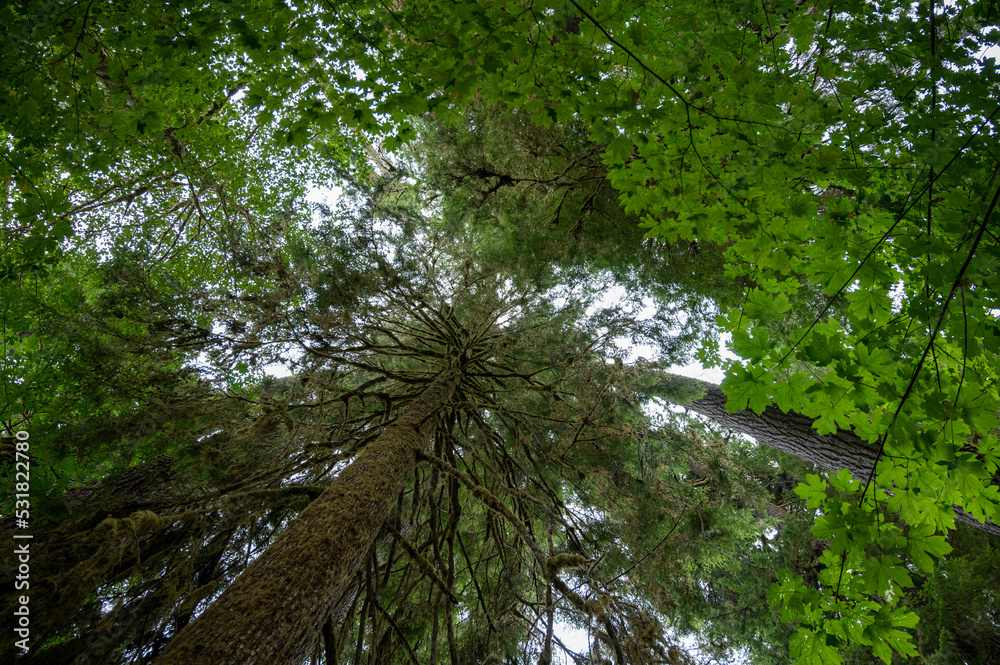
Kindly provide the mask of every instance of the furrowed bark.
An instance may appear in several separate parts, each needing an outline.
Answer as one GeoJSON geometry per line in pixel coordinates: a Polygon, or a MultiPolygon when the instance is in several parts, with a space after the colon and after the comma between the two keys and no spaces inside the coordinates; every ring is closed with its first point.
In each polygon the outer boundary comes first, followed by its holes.
{"type": "Polygon", "coordinates": [[[367,556],[398,495],[415,470],[417,452],[422,451],[437,428],[442,409],[449,404],[462,378],[458,365],[443,373],[407,408],[405,412],[358,456],[288,527],[260,557],[254,561],[216,601],[172,639],[154,665],[279,665],[303,662],[319,636],[335,602],[345,593],[367,556]]]}
{"type": "MultiPolygon", "coordinates": [[[[673,392],[692,397],[677,403],[722,425],[750,436],[759,442],[800,458],[832,472],[847,468],[856,479],[866,479],[877,459],[878,447],[868,443],[850,431],[841,429],[832,434],[821,435],[812,427],[813,419],[795,412],[785,412],[771,404],[759,415],[748,409],[730,413],[726,409],[726,396],[718,386],[700,380],[662,372],[662,382],[673,392]]],[[[957,520],[1000,537],[1000,525],[980,522],[954,505],[957,520]]]]}

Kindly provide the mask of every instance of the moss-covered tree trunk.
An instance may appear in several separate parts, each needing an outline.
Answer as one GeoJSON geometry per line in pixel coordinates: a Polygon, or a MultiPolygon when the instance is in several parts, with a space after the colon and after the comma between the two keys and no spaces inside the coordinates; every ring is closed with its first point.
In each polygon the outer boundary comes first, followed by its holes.
{"type": "MultiPolygon", "coordinates": [[[[795,412],[786,412],[773,405],[767,406],[761,415],[747,409],[731,413],[726,408],[727,397],[718,386],[704,381],[663,372],[657,383],[669,394],[679,395],[675,402],[722,425],[750,436],[759,442],[814,464],[824,469],[835,472],[847,468],[855,478],[863,480],[868,477],[878,456],[878,447],[865,441],[850,431],[841,429],[832,434],[821,435],[812,427],[814,419],[795,412]]],[[[980,522],[956,506],[956,518],[960,521],[995,535],[1000,535],[1000,526],[980,522]]]]}
{"type": "Polygon", "coordinates": [[[344,594],[365,559],[398,496],[415,470],[417,452],[422,450],[437,428],[442,411],[450,402],[463,376],[457,365],[442,374],[332,482],[328,489],[307,507],[274,542],[209,608],[171,640],[155,665],[290,665],[302,662],[314,644],[335,602],[344,594]]]}

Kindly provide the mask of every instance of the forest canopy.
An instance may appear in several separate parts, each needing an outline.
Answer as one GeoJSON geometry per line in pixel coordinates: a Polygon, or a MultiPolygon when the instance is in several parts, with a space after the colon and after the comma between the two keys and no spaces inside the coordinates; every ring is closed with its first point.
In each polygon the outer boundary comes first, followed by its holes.
{"type": "Polygon", "coordinates": [[[29,0],[0,6],[0,187],[3,191],[0,281],[4,534],[31,533],[30,604],[5,591],[4,612],[31,607],[30,638],[2,648],[26,663],[468,663],[676,663],[744,658],[757,662],[993,662],[1000,649],[1000,468],[1000,305],[999,6],[994,0],[943,2],[476,2],[281,2],[71,3],[29,0]],[[669,373],[692,360],[726,372],[719,387],[669,373]],[[568,625],[588,635],[584,648],[562,641],[568,625]],[[18,486],[16,461],[30,455],[30,479],[18,486]],[[316,205],[315,191],[336,188],[339,197],[316,205]]]}

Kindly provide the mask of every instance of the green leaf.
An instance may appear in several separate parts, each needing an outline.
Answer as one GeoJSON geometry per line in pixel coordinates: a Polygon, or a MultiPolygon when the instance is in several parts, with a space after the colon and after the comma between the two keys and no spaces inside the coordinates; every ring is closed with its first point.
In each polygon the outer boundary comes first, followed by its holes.
{"type": "Polygon", "coordinates": [[[824,367],[829,365],[835,360],[846,357],[847,353],[842,341],[837,335],[822,333],[814,330],[802,348],[802,354],[809,360],[819,366],[824,367]]]}
{"type": "Polygon", "coordinates": [[[781,318],[792,308],[786,293],[771,293],[754,288],[749,294],[742,312],[747,316],[765,323],[781,318]]]}
{"type": "Polygon", "coordinates": [[[858,317],[876,322],[884,321],[891,312],[891,301],[886,294],[878,291],[874,288],[860,288],[847,294],[847,300],[851,302],[850,311],[858,317]]]}
{"type": "Polygon", "coordinates": [[[827,482],[816,474],[806,474],[805,481],[800,483],[794,488],[794,492],[807,501],[807,507],[814,509],[818,508],[824,504],[827,498],[827,482]]]}
{"type": "Polygon", "coordinates": [[[848,396],[851,392],[850,387],[839,385],[834,381],[834,376],[828,374],[827,381],[823,384],[816,384],[811,388],[819,388],[813,391],[812,401],[805,410],[806,414],[817,418],[813,424],[817,432],[822,435],[836,433],[839,428],[849,426],[849,414],[854,410],[855,406],[853,402],[848,396]]]}
{"type": "Polygon", "coordinates": [[[778,407],[786,412],[793,411],[802,411],[806,401],[806,391],[813,383],[809,376],[802,372],[796,372],[786,377],[786,381],[779,381],[774,384],[774,400],[778,407]]]}
{"type": "Polygon", "coordinates": [[[893,650],[904,656],[913,656],[917,653],[910,636],[898,628],[912,628],[916,626],[918,621],[917,615],[900,607],[892,608],[884,606],[879,609],[870,625],[865,628],[864,636],[871,641],[873,650],[879,658],[889,665],[893,650]]]}
{"type": "Polygon", "coordinates": [[[861,484],[859,480],[855,479],[847,468],[845,468],[838,471],[830,477],[830,484],[836,489],[842,492],[851,493],[859,489],[861,484]]]}
{"type": "Polygon", "coordinates": [[[899,589],[912,587],[913,583],[908,571],[897,556],[890,555],[883,555],[877,558],[869,556],[864,565],[863,580],[873,592],[891,598],[898,597],[899,589]]]}
{"type": "Polygon", "coordinates": [[[871,349],[859,342],[854,345],[851,354],[858,365],[873,375],[877,377],[887,373],[890,367],[894,364],[891,352],[887,349],[878,347],[871,349]]]}
{"type": "Polygon", "coordinates": [[[609,165],[624,164],[631,155],[634,149],[634,144],[630,139],[624,136],[618,136],[609,143],[605,151],[609,165]]]}
{"type": "Polygon", "coordinates": [[[801,665],[840,665],[843,661],[837,647],[839,643],[834,636],[824,632],[818,633],[812,630],[800,628],[789,640],[789,653],[801,665]]]}
{"type": "Polygon", "coordinates": [[[728,398],[726,406],[727,410],[732,413],[749,408],[759,415],[763,413],[766,407],[770,405],[771,401],[767,393],[767,386],[746,368],[737,364],[727,375],[721,385],[728,398]]]}
{"type": "Polygon", "coordinates": [[[944,536],[935,535],[935,527],[929,523],[924,523],[910,528],[907,537],[907,555],[920,570],[927,573],[932,573],[934,569],[933,557],[940,559],[952,551],[952,547],[948,544],[944,536]]]}
{"type": "Polygon", "coordinates": [[[736,354],[752,362],[756,362],[762,359],[771,349],[771,345],[769,341],[769,333],[767,329],[759,327],[754,327],[750,333],[744,330],[737,330],[732,333],[732,338],[729,346],[736,354]]]}

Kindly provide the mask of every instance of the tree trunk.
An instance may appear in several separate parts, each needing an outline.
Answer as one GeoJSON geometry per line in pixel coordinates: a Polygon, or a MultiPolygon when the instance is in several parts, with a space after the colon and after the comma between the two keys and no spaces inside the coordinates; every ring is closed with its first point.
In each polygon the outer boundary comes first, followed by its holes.
{"type": "Polygon", "coordinates": [[[457,366],[441,374],[404,413],[359,455],[288,527],[262,555],[254,561],[214,603],[170,641],[155,665],[283,665],[303,662],[316,641],[334,603],[345,593],[369,552],[396,499],[414,473],[417,452],[423,450],[438,425],[442,409],[449,404],[462,378],[461,370],[457,366]]]}
{"type": "MultiPolygon", "coordinates": [[[[771,404],[759,415],[748,409],[730,413],[726,409],[726,396],[718,386],[700,380],[667,373],[661,373],[660,387],[666,387],[669,392],[692,397],[678,399],[676,403],[729,428],[751,436],[759,442],[834,472],[847,468],[855,478],[863,480],[867,478],[877,458],[879,448],[865,441],[849,430],[838,429],[837,433],[821,435],[812,427],[813,419],[795,412],[785,412],[771,404]]],[[[1000,535],[1000,526],[990,523],[983,524],[955,505],[956,519],[993,535],[1000,535]]]]}

